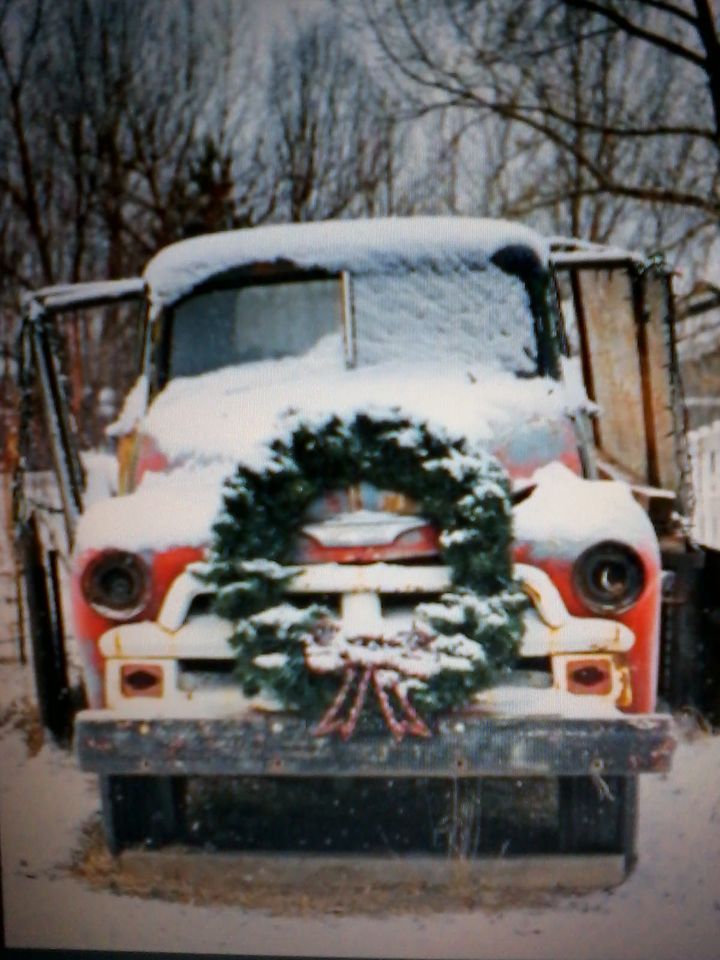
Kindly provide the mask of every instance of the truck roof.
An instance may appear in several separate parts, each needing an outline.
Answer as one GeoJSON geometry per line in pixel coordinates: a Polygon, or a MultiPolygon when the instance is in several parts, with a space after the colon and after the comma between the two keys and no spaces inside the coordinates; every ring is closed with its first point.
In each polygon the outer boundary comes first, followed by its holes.
{"type": "Polygon", "coordinates": [[[542,236],[530,228],[503,220],[465,217],[411,217],[269,225],[196,237],[176,243],[160,251],[147,265],[144,273],[154,310],[172,304],[217,274],[259,263],[278,263],[302,269],[318,269],[336,273],[346,270],[357,273],[396,269],[423,262],[449,266],[454,262],[480,266],[487,264],[497,251],[509,245],[522,245],[531,248],[544,264],[548,259],[548,245],[542,236]]]}

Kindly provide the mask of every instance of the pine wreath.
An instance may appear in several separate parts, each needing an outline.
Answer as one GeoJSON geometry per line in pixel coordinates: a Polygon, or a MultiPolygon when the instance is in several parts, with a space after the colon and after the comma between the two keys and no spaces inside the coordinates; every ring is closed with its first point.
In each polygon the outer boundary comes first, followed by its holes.
{"type": "Polygon", "coordinates": [[[507,477],[500,463],[490,454],[399,413],[361,414],[347,420],[335,416],[318,424],[302,423],[285,439],[275,440],[267,467],[260,472],[241,465],[226,483],[223,513],[216,524],[207,577],[216,587],[215,610],[236,624],[231,640],[237,655],[236,674],[247,696],[267,691],[288,708],[321,717],[316,733],[338,732],[346,739],[354,730],[369,693],[394,736],[430,734],[424,716],[464,704],[472,694],[494,682],[516,656],[521,632],[521,612],[527,600],[510,572],[511,510],[507,477]],[[453,589],[435,602],[417,606],[414,627],[403,635],[345,637],[332,611],[316,603],[304,608],[288,603],[284,588],[293,573],[291,562],[294,541],[310,504],[328,490],[345,488],[362,480],[382,489],[400,491],[417,501],[421,515],[439,527],[442,560],[450,567],[453,589]]]}

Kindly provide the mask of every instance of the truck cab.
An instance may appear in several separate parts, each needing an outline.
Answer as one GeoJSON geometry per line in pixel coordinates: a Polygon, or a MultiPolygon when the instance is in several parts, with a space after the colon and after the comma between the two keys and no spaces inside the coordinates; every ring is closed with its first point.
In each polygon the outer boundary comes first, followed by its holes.
{"type": "MultiPolygon", "coordinates": [[[[113,495],[83,504],[81,475],[57,388],[51,444],[72,546],[68,623],[76,642],[89,707],[76,718],[76,746],[82,766],[100,774],[109,842],[115,850],[155,824],[182,780],[192,776],[460,776],[475,789],[485,778],[542,777],[557,780],[565,822],[590,806],[597,777],[611,778],[616,797],[604,843],[630,865],[636,773],[666,770],[672,749],[667,718],[657,714],[662,568],[658,531],[668,535],[662,472],[671,461],[657,442],[660,398],[640,392],[640,417],[653,432],[639,476],[625,472],[623,439],[598,427],[603,380],[589,344],[594,329],[578,295],[570,314],[557,278],[564,268],[577,295],[579,253],[516,224],[467,218],[419,218],[264,227],[186,240],[156,254],[139,283],[111,291],[146,303],[140,374],[109,434],[118,448],[118,486],[113,495]],[[144,826],[127,826],[140,808],[154,811],[144,826]],[[166,800],[146,800],[150,785],[166,800]]],[[[63,293],[49,291],[35,299],[26,328],[27,349],[50,388],[57,379],[43,324],[63,293]]],[[[562,826],[565,847],[593,839],[562,826]]],[[[649,367],[647,334],[640,364],[649,367]]]]}

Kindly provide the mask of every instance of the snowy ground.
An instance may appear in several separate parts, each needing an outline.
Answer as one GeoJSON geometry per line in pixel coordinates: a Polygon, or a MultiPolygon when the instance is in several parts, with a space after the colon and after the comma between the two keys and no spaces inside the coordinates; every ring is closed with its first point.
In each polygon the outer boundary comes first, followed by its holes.
{"type": "Polygon", "coordinates": [[[0,544],[0,835],[5,932],[7,946],[82,949],[417,957],[637,957],[720,956],[720,738],[685,730],[676,754],[673,772],[667,777],[642,777],[640,791],[639,862],[633,875],[619,888],[584,895],[506,896],[468,905],[449,897],[450,909],[436,898],[417,907],[391,904],[368,911],[324,912],[309,902],[303,911],[279,912],[277,900],[250,908],[209,903],[167,902],[162,889],[149,887],[146,897],[94,890],[67,869],[82,839],[83,827],[96,817],[98,800],[94,778],[79,773],[71,755],[39,742],[37,728],[32,721],[32,685],[28,672],[17,664],[10,562],[5,544],[0,544]]]}

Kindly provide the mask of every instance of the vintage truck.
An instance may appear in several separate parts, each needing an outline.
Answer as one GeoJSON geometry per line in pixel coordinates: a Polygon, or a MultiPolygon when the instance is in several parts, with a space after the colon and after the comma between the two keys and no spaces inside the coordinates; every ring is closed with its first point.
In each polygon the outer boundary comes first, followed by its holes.
{"type": "Polygon", "coordinates": [[[74,742],[81,768],[99,774],[106,839],[113,852],[133,843],[187,838],[187,785],[201,778],[231,778],[276,790],[301,783],[329,791],[338,782],[442,784],[457,816],[442,840],[455,852],[500,854],[546,851],[603,856],[616,865],[619,880],[635,859],[636,776],[668,770],[674,746],[670,715],[657,712],[658,690],[666,707],[691,701],[697,660],[686,600],[698,556],[681,527],[688,491],[669,276],[658,263],[627,252],[540,235],[521,225],[471,218],[415,218],[263,227],[188,239],[158,252],[140,278],[42,289],[27,298],[21,345],[26,429],[14,497],[24,632],[33,659],[43,723],[67,739],[77,698],[73,677],[79,664],[85,703],[74,719],[74,742]],[[119,476],[100,493],[95,459],[80,450],[65,335],[70,318],[108,308],[118,323],[128,302],[142,307],[138,378],[108,434],[116,448],[119,476]],[[541,828],[511,829],[521,791],[549,809],[541,828]],[[57,501],[36,486],[41,466],[52,467],[57,501]]]}

